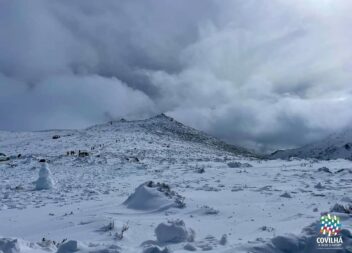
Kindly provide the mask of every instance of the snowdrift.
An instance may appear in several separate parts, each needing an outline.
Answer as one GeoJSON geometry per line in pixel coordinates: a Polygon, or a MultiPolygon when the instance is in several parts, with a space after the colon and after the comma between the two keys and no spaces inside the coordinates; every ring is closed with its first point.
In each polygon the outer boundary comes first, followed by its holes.
{"type": "Polygon", "coordinates": [[[168,185],[160,183],[156,183],[149,181],[138,186],[133,194],[129,196],[127,200],[123,203],[127,208],[132,209],[146,211],[164,210],[172,207],[181,208],[185,206],[183,197],[170,189],[168,185]]]}

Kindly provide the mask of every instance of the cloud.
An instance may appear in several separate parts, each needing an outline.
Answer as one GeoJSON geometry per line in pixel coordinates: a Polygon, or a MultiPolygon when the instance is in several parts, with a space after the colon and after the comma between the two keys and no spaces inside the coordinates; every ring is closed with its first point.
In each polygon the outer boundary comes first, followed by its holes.
{"type": "Polygon", "coordinates": [[[118,117],[146,117],[161,112],[166,112],[185,123],[208,132],[225,140],[263,150],[300,145],[318,139],[330,132],[346,127],[351,122],[352,88],[351,84],[352,35],[349,28],[352,24],[350,13],[352,6],[349,0],[297,0],[293,1],[275,0],[269,1],[247,0],[218,1],[212,0],[148,1],[128,0],[116,1],[70,0],[54,1],[34,0],[30,3],[18,0],[3,0],[0,14],[0,90],[5,91],[0,93],[0,129],[42,129],[48,127],[80,127],[118,117]]]}
{"type": "Polygon", "coordinates": [[[117,79],[91,75],[87,76],[61,75],[59,76],[52,76],[36,84],[35,88],[31,88],[18,82],[14,82],[2,76],[0,79],[2,90],[0,94],[0,108],[1,122],[10,129],[23,130],[54,129],[72,127],[77,128],[92,125],[97,122],[103,122],[124,117],[133,118],[143,118],[154,112],[155,108],[153,101],[143,93],[137,90],[132,89],[117,79]]]}

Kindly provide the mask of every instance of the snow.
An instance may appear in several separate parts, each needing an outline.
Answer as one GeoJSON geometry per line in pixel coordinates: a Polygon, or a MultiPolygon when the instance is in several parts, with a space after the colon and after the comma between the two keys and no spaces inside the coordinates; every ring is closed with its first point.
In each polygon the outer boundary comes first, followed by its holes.
{"type": "Polygon", "coordinates": [[[37,245],[29,242],[24,241],[24,240],[16,238],[0,238],[0,252],[5,253],[19,253],[23,252],[30,253],[43,253],[46,252],[37,245]]]}
{"type": "Polygon", "coordinates": [[[161,223],[156,227],[155,232],[157,239],[158,243],[169,243],[190,242],[194,240],[194,231],[186,228],[184,221],[180,220],[175,220],[177,221],[170,221],[167,223],[161,223]]]}
{"type": "Polygon", "coordinates": [[[36,190],[49,190],[54,188],[54,181],[52,177],[50,169],[48,167],[47,163],[42,163],[42,166],[39,172],[39,177],[36,182],[36,190]]]}
{"type": "Polygon", "coordinates": [[[58,248],[57,253],[66,253],[77,252],[79,250],[78,243],[77,241],[71,240],[63,244],[58,248]]]}
{"type": "Polygon", "coordinates": [[[163,249],[157,246],[152,246],[145,248],[143,251],[143,253],[169,253],[170,251],[166,248],[163,249]]]}
{"type": "Polygon", "coordinates": [[[337,159],[347,159],[352,160],[352,129],[345,129],[345,130],[331,135],[321,140],[311,144],[299,148],[286,150],[279,150],[273,153],[270,157],[274,159],[279,159],[277,158],[286,159],[293,157],[304,158],[312,158],[324,160],[337,159]]]}
{"type": "Polygon", "coordinates": [[[292,252],[315,252],[313,237],[319,232],[316,226],[322,212],[335,212],[340,217],[344,234],[345,248],[352,247],[350,233],[352,226],[351,211],[352,162],[348,160],[293,159],[289,160],[262,160],[237,147],[233,147],[162,115],[151,119],[136,121],[115,121],[81,130],[52,130],[36,132],[0,132],[1,151],[11,159],[0,163],[0,249],[5,253],[18,251],[22,253],[63,252],[96,253],[189,252],[193,250],[221,253],[236,252],[271,252],[275,253],[292,252]],[[34,191],[40,165],[44,175],[55,181],[55,187],[48,190],[34,191]],[[247,164],[252,166],[229,168],[228,163],[247,164]],[[79,150],[88,150],[88,156],[78,158],[79,150]],[[45,158],[50,169],[38,162],[45,158]],[[129,228],[120,236],[124,227],[129,228]],[[53,139],[56,134],[61,138],[53,139]]]}

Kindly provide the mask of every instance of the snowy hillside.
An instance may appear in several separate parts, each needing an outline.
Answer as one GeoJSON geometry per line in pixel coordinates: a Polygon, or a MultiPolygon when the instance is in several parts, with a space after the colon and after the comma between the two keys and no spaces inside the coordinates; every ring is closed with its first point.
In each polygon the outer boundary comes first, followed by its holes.
{"type": "Polygon", "coordinates": [[[328,160],[331,159],[337,159],[339,158],[352,160],[352,129],[348,129],[339,133],[335,133],[320,141],[305,146],[300,148],[287,150],[280,150],[273,153],[270,157],[275,159],[280,158],[286,159],[291,157],[306,158],[312,158],[328,160]]]}
{"type": "Polygon", "coordinates": [[[226,151],[233,154],[254,156],[251,153],[242,148],[227,144],[202,132],[186,126],[163,114],[161,114],[150,119],[135,121],[127,121],[123,119],[119,121],[114,121],[104,124],[95,126],[82,130],[53,130],[23,133],[19,132],[0,132],[0,140],[2,144],[2,148],[1,152],[9,156],[15,157],[21,153],[22,158],[27,157],[39,157],[53,159],[61,159],[69,151],[76,151],[80,150],[89,151],[93,157],[102,154],[101,159],[105,159],[111,156],[116,158],[127,157],[132,155],[142,159],[146,156],[152,157],[158,159],[152,155],[167,154],[168,157],[186,156],[198,149],[202,149],[202,153],[215,152],[219,153],[226,151]],[[56,140],[54,136],[58,137],[56,140]]]}
{"type": "Polygon", "coordinates": [[[203,133],[183,125],[163,114],[150,119],[137,121],[115,121],[81,130],[54,130],[35,132],[0,132],[0,150],[9,160],[3,159],[0,164],[0,252],[9,253],[73,253],[142,253],[206,251],[215,253],[246,252],[266,252],[281,253],[316,252],[315,237],[319,231],[319,221],[321,213],[333,211],[341,218],[344,244],[344,248],[351,247],[352,203],[349,193],[352,186],[352,163],[346,160],[326,161],[305,161],[259,160],[243,149],[228,145],[203,133]]]}

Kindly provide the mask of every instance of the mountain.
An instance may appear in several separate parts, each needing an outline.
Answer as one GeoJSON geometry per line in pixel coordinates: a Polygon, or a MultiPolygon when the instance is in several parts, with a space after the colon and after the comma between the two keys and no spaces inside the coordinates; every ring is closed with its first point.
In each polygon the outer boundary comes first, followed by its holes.
{"type": "Polygon", "coordinates": [[[311,144],[309,144],[300,148],[285,150],[279,150],[271,154],[269,158],[278,159],[276,158],[286,159],[291,157],[306,158],[314,158],[322,160],[339,159],[339,158],[344,159],[352,160],[352,129],[345,129],[344,131],[337,133],[332,134],[329,136],[321,140],[311,144]]]}
{"type": "Polygon", "coordinates": [[[131,156],[141,157],[145,156],[147,149],[149,154],[155,153],[162,154],[167,153],[170,158],[185,155],[190,152],[211,153],[220,154],[223,152],[233,155],[254,156],[254,154],[243,148],[228,144],[218,139],[183,124],[164,114],[161,114],[145,120],[127,121],[123,119],[93,126],[82,130],[51,130],[32,132],[0,132],[0,140],[4,147],[0,151],[10,157],[23,156],[39,156],[53,159],[57,159],[71,151],[77,152],[81,150],[87,151],[93,155],[99,155],[104,156],[105,153],[116,156],[131,156]]]}

